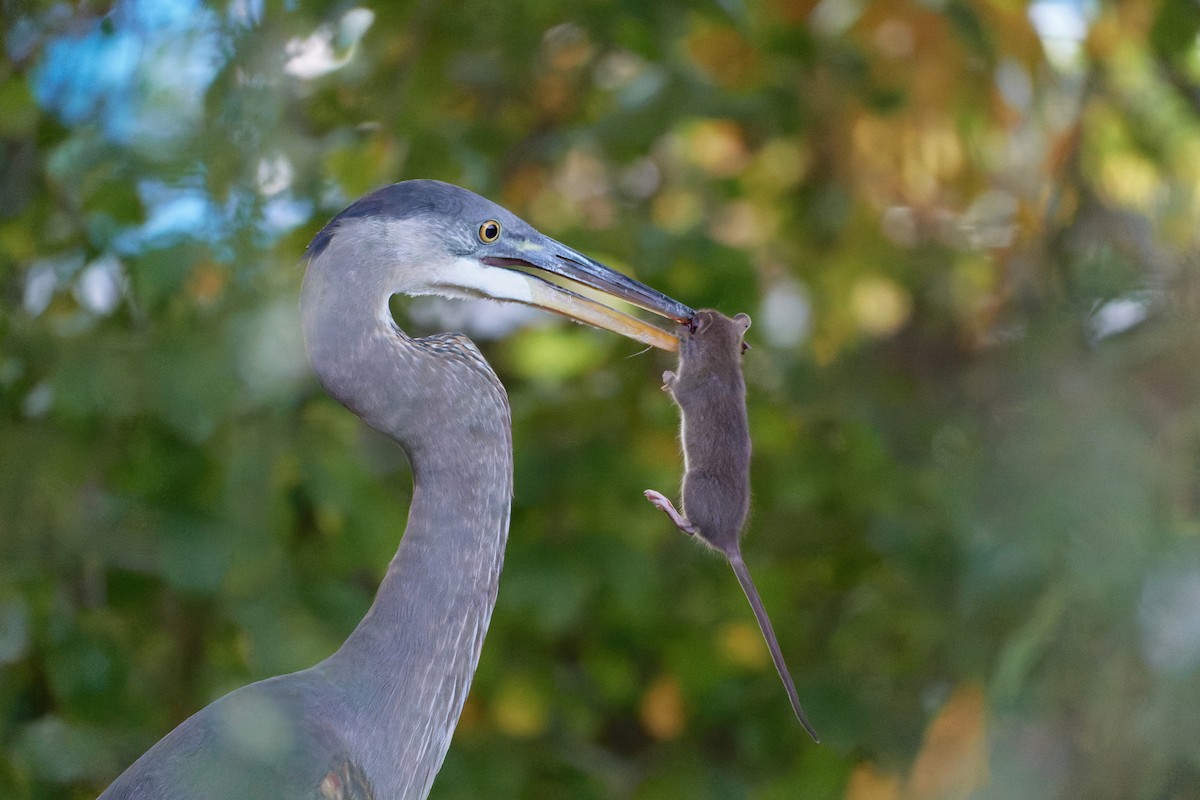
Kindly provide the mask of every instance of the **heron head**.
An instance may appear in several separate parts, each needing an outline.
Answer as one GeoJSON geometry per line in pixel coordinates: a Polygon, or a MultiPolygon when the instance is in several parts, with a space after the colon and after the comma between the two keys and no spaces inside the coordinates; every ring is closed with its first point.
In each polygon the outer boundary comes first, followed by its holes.
{"type": "Polygon", "coordinates": [[[429,294],[460,298],[486,298],[538,307],[670,351],[678,349],[677,336],[576,290],[585,287],[605,299],[614,298],[676,322],[686,322],[694,313],[692,309],[543,234],[501,206],[460,187],[432,180],[413,180],[387,186],[355,202],[331,221],[314,239],[308,249],[309,260],[317,257],[340,235],[354,230],[358,239],[376,241],[394,254],[390,291],[415,295],[429,294]]]}

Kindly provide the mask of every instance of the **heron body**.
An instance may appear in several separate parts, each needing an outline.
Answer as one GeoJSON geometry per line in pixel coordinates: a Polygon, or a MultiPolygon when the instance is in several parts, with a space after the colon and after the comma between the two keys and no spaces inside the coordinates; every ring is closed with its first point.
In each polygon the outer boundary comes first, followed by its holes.
{"type": "Polygon", "coordinates": [[[496,598],[507,536],[513,480],[510,414],[505,389],[472,342],[458,333],[411,338],[396,326],[387,303],[395,293],[491,298],[541,307],[670,350],[676,345],[671,334],[541,279],[534,271],[552,272],[680,321],[692,310],[549,239],[504,209],[464,189],[432,181],[410,181],[383,188],[348,207],[318,234],[309,247],[301,303],[304,338],[311,364],[322,386],[348,409],[401,444],[411,464],[414,486],[407,527],[368,613],[335,654],[309,669],[242,687],[194,714],[147,751],[101,795],[101,800],[212,800],[242,797],[263,800],[405,800],[426,797],[445,756],[475,671],[496,598]]]}

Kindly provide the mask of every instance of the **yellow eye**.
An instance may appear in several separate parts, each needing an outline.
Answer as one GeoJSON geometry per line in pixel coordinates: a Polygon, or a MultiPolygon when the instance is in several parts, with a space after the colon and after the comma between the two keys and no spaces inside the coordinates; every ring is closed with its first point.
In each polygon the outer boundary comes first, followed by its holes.
{"type": "Polygon", "coordinates": [[[488,220],[480,226],[478,235],[481,241],[485,243],[493,243],[499,238],[501,231],[501,227],[499,222],[495,220],[488,220]]]}

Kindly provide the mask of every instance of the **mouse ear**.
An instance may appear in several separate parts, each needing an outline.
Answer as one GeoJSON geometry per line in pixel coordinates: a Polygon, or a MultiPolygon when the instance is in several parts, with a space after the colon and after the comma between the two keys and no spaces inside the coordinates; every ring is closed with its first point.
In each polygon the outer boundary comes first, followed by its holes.
{"type": "Polygon", "coordinates": [[[712,318],[710,314],[704,311],[698,311],[690,322],[690,328],[693,333],[699,333],[705,330],[712,322],[712,318]]]}
{"type": "Polygon", "coordinates": [[[744,333],[751,325],[751,319],[746,313],[739,313],[733,317],[733,321],[741,327],[744,333]]]}

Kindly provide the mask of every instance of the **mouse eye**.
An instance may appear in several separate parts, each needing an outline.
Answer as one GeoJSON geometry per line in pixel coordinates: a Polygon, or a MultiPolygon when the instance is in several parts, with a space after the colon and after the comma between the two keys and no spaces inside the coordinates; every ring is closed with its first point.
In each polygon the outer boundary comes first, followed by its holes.
{"type": "Polygon", "coordinates": [[[501,229],[500,223],[495,220],[488,220],[481,225],[478,232],[479,237],[482,242],[490,244],[495,242],[500,237],[501,229]]]}

